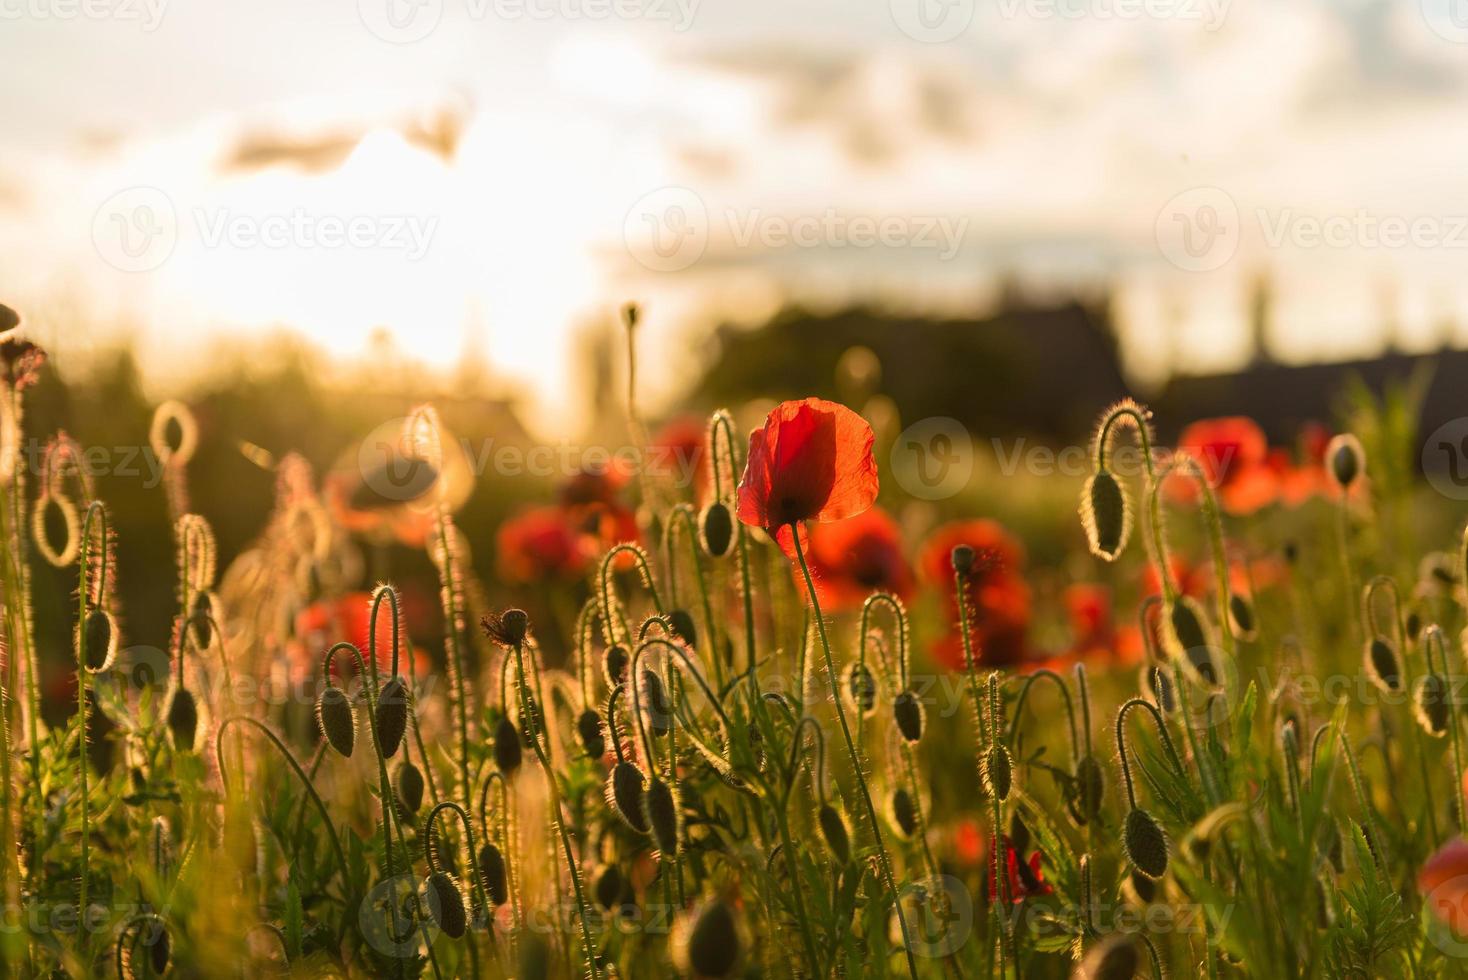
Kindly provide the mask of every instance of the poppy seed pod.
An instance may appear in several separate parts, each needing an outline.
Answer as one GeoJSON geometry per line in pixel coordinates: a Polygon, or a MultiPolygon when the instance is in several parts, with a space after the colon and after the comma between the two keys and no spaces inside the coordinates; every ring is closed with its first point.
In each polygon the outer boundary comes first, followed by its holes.
{"type": "Polygon", "coordinates": [[[625,648],[615,644],[606,648],[603,655],[603,664],[604,674],[609,686],[614,687],[624,682],[630,659],[625,648]]]}
{"type": "Polygon", "coordinates": [[[395,754],[405,734],[408,720],[408,695],[406,685],[401,677],[393,677],[383,685],[377,699],[376,712],[377,731],[383,758],[390,758],[395,754]]]}
{"type": "Polygon", "coordinates": [[[840,813],[831,804],[823,804],[818,811],[818,821],[823,840],[837,863],[844,866],[849,863],[851,855],[849,831],[840,813]]]}
{"type": "Polygon", "coordinates": [[[507,868],[502,854],[497,846],[492,843],[485,843],[479,850],[477,861],[482,885],[490,903],[496,906],[505,905],[508,899],[507,878],[507,868]]]}
{"type": "Polygon", "coordinates": [[[650,729],[656,737],[666,736],[671,728],[671,708],[661,678],[652,670],[644,669],[641,676],[640,683],[650,729]]]}
{"type": "Polygon", "coordinates": [[[1127,544],[1131,527],[1131,515],[1129,503],[1121,484],[1111,472],[1103,469],[1089,477],[1083,489],[1080,512],[1089,547],[1094,555],[1106,561],[1115,561],[1127,544]]]}
{"type": "Polygon", "coordinates": [[[984,754],[981,767],[985,788],[996,800],[1003,802],[1008,798],[1012,784],[1012,761],[1006,746],[999,742],[994,742],[984,754]]]}
{"type": "Polygon", "coordinates": [[[167,721],[172,737],[174,746],[177,751],[192,751],[195,743],[199,718],[197,704],[193,695],[187,689],[180,687],[175,690],[169,706],[167,721]]]}
{"type": "Polygon", "coordinates": [[[111,614],[103,609],[92,609],[85,620],[86,668],[93,673],[99,673],[110,668],[115,658],[117,647],[117,634],[111,614]]]}
{"type": "Polygon", "coordinates": [[[641,771],[633,762],[623,760],[614,766],[607,784],[607,799],[611,808],[630,828],[639,833],[646,834],[649,829],[643,806],[645,780],[641,771]]]}
{"type": "Polygon", "coordinates": [[[195,594],[190,608],[189,625],[195,645],[201,650],[207,649],[212,644],[213,632],[211,620],[212,614],[212,600],[208,591],[202,590],[195,594]]]}
{"type": "Polygon", "coordinates": [[[519,732],[509,718],[502,716],[496,725],[492,743],[492,753],[497,769],[506,776],[513,774],[520,766],[523,758],[523,752],[520,742],[519,732]]]}
{"type": "Polygon", "coordinates": [[[425,782],[423,774],[411,761],[405,759],[398,768],[396,776],[396,797],[402,812],[409,817],[416,814],[422,806],[425,789],[425,782]]]}
{"type": "Polygon", "coordinates": [[[600,869],[593,881],[593,895],[598,905],[609,911],[621,903],[625,892],[625,880],[615,864],[607,864],[600,869]]]}
{"type": "Polygon", "coordinates": [[[921,702],[915,692],[905,689],[897,695],[893,703],[893,717],[899,732],[908,743],[916,743],[921,739],[924,725],[924,712],[921,702]]]}
{"type": "Polygon", "coordinates": [[[351,757],[354,748],[355,738],[355,719],[350,700],[345,692],[334,685],[328,685],[318,696],[316,707],[317,726],[332,748],[344,757],[351,757]]]}
{"type": "Polygon", "coordinates": [[[594,709],[588,707],[579,714],[576,724],[578,736],[585,754],[592,759],[600,759],[605,753],[607,748],[605,731],[600,713],[594,709]]]}
{"type": "Polygon", "coordinates": [[[680,816],[677,798],[671,786],[659,777],[654,776],[648,784],[642,798],[643,814],[655,845],[664,854],[671,855],[678,853],[680,816]]]}
{"type": "Polygon", "coordinates": [[[845,669],[842,688],[851,704],[862,717],[870,717],[876,707],[877,687],[875,677],[869,669],[860,663],[853,662],[845,669]]]}
{"type": "Polygon", "coordinates": [[[500,616],[500,625],[506,646],[519,646],[523,644],[528,631],[528,615],[524,610],[517,608],[509,608],[500,616]]]}
{"type": "Polygon", "coordinates": [[[1447,734],[1450,721],[1447,686],[1443,678],[1434,672],[1423,676],[1417,684],[1414,696],[1414,713],[1420,726],[1432,737],[1442,737],[1447,734]]]}
{"type": "Polygon", "coordinates": [[[425,883],[425,901],[429,914],[437,926],[452,939],[462,938],[466,932],[467,920],[465,904],[458,882],[447,872],[437,871],[429,875],[425,883]]]}
{"type": "Polygon", "coordinates": [[[1385,637],[1375,636],[1366,644],[1365,669],[1372,682],[1386,693],[1399,693],[1402,689],[1402,680],[1400,664],[1395,647],[1385,637]]]}
{"type": "Polygon", "coordinates": [[[953,568],[960,575],[967,576],[973,568],[975,557],[975,552],[972,546],[960,543],[953,548],[950,554],[950,561],[953,568]]]}
{"type": "Polygon", "coordinates": [[[1325,457],[1332,481],[1343,491],[1348,490],[1361,475],[1365,467],[1364,452],[1358,439],[1349,433],[1344,433],[1333,437],[1327,445],[1325,457]]]}
{"type": "Polygon", "coordinates": [[[681,920],[675,942],[675,960],[684,971],[694,976],[709,978],[722,978],[734,975],[741,961],[744,945],[736,915],[732,907],[725,902],[715,899],[706,903],[681,920]]]}
{"type": "Polygon", "coordinates": [[[1168,862],[1168,839],[1166,833],[1150,814],[1139,808],[1134,808],[1127,814],[1124,830],[1124,847],[1128,858],[1136,869],[1150,878],[1159,879],[1166,873],[1168,862]]]}
{"type": "Polygon", "coordinates": [[[1141,973],[1142,959],[1136,934],[1128,932],[1116,932],[1105,938],[1091,948],[1076,970],[1075,980],[1131,980],[1141,973]]]}
{"type": "Polygon", "coordinates": [[[691,647],[697,647],[697,636],[696,627],[692,615],[685,609],[673,609],[668,615],[669,625],[675,636],[691,647]]]}
{"type": "Polygon", "coordinates": [[[700,536],[704,549],[711,557],[722,558],[728,554],[733,540],[733,519],[729,507],[721,501],[715,501],[705,508],[700,518],[700,536]]]}
{"type": "Polygon", "coordinates": [[[1085,823],[1094,822],[1099,816],[1104,795],[1105,783],[1104,773],[1100,764],[1092,755],[1084,755],[1078,761],[1076,767],[1076,798],[1077,808],[1085,823]]]}
{"type": "Polygon", "coordinates": [[[916,804],[911,795],[905,788],[899,787],[892,793],[890,801],[890,809],[892,820],[903,838],[911,838],[918,830],[918,820],[916,804]]]}

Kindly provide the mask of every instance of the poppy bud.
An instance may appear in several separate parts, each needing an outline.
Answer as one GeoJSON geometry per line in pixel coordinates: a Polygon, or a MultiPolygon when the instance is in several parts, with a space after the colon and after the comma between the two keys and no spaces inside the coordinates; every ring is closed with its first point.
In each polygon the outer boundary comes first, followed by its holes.
{"type": "Polygon", "coordinates": [[[1229,611],[1233,635],[1243,640],[1253,640],[1257,635],[1257,629],[1253,606],[1249,599],[1237,593],[1232,593],[1229,598],[1229,611]]]}
{"type": "Polygon", "coordinates": [[[671,710],[661,678],[652,670],[644,669],[641,679],[641,685],[651,731],[657,737],[663,737],[671,730],[671,710]]]}
{"type": "Polygon", "coordinates": [[[712,899],[680,921],[680,928],[675,943],[675,959],[685,972],[698,977],[721,978],[733,975],[741,960],[743,945],[735,912],[726,902],[712,899]]]}
{"type": "Polygon", "coordinates": [[[1100,470],[1088,478],[1083,490],[1080,512],[1089,547],[1094,555],[1106,561],[1114,561],[1124,548],[1129,537],[1131,521],[1130,507],[1121,484],[1109,470],[1100,470]]]}
{"type": "Polygon", "coordinates": [[[110,668],[115,657],[117,648],[117,636],[112,617],[106,610],[98,608],[90,611],[85,621],[86,649],[86,668],[93,673],[99,673],[110,668]]]}
{"type": "Polygon", "coordinates": [[[696,647],[697,643],[696,636],[696,629],[692,615],[686,609],[674,609],[668,615],[669,624],[673,634],[691,647],[696,647]]]}
{"type": "Polygon", "coordinates": [[[498,847],[491,843],[486,843],[480,848],[477,858],[481,882],[490,903],[496,906],[505,905],[508,899],[507,882],[507,869],[503,856],[498,847]]]}
{"type": "Polygon", "coordinates": [[[890,802],[891,816],[902,837],[911,838],[916,832],[918,828],[918,819],[916,805],[912,797],[905,788],[899,787],[893,792],[890,802]]]}
{"type": "Polygon", "coordinates": [[[513,774],[521,765],[523,754],[518,730],[508,717],[502,716],[496,726],[493,737],[492,752],[497,769],[506,776],[513,774]]]}
{"type": "Polygon", "coordinates": [[[1327,446],[1326,459],[1332,480],[1343,491],[1348,490],[1361,474],[1365,467],[1364,454],[1360,442],[1353,434],[1345,433],[1333,437],[1327,446]]]}
{"type": "Polygon", "coordinates": [[[352,755],[355,739],[355,720],[350,700],[344,691],[334,685],[329,685],[319,694],[316,705],[316,716],[318,727],[332,748],[346,758],[352,755]]]}
{"type": "Polygon", "coordinates": [[[625,892],[625,880],[615,864],[607,864],[600,869],[593,882],[593,894],[596,902],[604,909],[609,911],[620,904],[625,892]]]}
{"type": "Polygon", "coordinates": [[[607,800],[612,810],[635,832],[646,834],[649,829],[643,806],[645,780],[641,771],[633,762],[623,760],[614,766],[607,785],[607,800]]]}
{"type": "Polygon", "coordinates": [[[1092,947],[1076,970],[1075,980],[1131,980],[1139,975],[1141,967],[1141,956],[1136,934],[1117,931],[1092,947]]]}
{"type": "Polygon", "coordinates": [[[1421,613],[1415,608],[1409,610],[1405,617],[1404,630],[1407,639],[1411,642],[1416,642],[1420,635],[1423,625],[1421,613]]]}
{"type": "Polygon", "coordinates": [[[1450,724],[1449,707],[1447,700],[1447,685],[1442,677],[1435,673],[1428,673],[1421,678],[1416,688],[1414,700],[1414,713],[1422,729],[1434,737],[1442,737],[1446,735],[1450,724]]]}
{"type": "Polygon", "coordinates": [[[438,871],[429,875],[425,885],[425,901],[429,914],[437,926],[452,939],[459,939],[465,935],[467,924],[465,904],[458,882],[448,873],[438,871]]]}
{"type": "Polygon", "coordinates": [[[642,799],[644,817],[655,845],[665,855],[677,854],[679,843],[679,828],[680,816],[676,796],[670,785],[655,775],[648,784],[642,799]]]}
{"type": "Polygon", "coordinates": [[[213,636],[212,623],[212,602],[210,594],[207,590],[201,590],[194,595],[189,616],[189,624],[196,647],[202,651],[211,645],[213,636]]]}
{"type": "Polygon", "coordinates": [[[851,855],[849,833],[844,820],[839,812],[829,804],[823,804],[818,811],[818,821],[822,836],[836,863],[843,866],[849,863],[851,855]]]}
{"type": "Polygon", "coordinates": [[[921,738],[924,725],[924,713],[921,701],[912,690],[904,690],[898,694],[893,703],[893,717],[900,734],[908,743],[917,743],[921,738]]]}
{"type": "Polygon", "coordinates": [[[167,970],[171,956],[171,939],[166,925],[160,922],[157,926],[157,931],[149,949],[149,959],[154,973],[161,975],[167,970]]]}
{"type": "Polygon", "coordinates": [[[995,799],[1001,802],[1007,799],[1012,785],[1012,762],[1007,748],[1001,743],[996,741],[984,754],[981,767],[985,788],[995,799]]]}
{"type": "Polygon", "coordinates": [[[604,673],[609,686],[614,687],[624,682],[630,659],[625,648],[615,644],[606,648],[603,657],[604,673]]]}
{"type": "Polygon", "coordinates": [[[1150,878],[1159,879],[1166,873],[1168,862],[1168,839],[1166,833],[1150,814],[1139,808],[1134,808],[1127,814],[1124,831],[1124,847],[1128,858],[1136,869],[1150,878]]]}
{"type": "Polygon", "coordinates": [[[1094,822],[1099,816],[1104,795],[1105,779],[1100,763],[1091,755],[1084,755],[1078,761],[1076,767],[1076,803],[1084,824],[1094,822]]]}
{"type": "Polygon", "coordinates": [[[967,576],[972,569],[975,559],[975,552],[971,545],[960,543],[952,549],[950,557],[952,567],[960,576],[967,576]]]}
{"type": "Polygon", "coordinates": [[[1166,670],[1158,666],[1150,665],[1143,668],[1145,681],[1144,694],[1149,694],[1158,708],[1165,713],[1172,713],[1178,706],[1173,687],[1173,680],[1166,670]]]}
{"type": "Polygon", "coordinates": [[[1180,596],[1172,605],[1168,613],[1169,637],[1175,645],[1174,653],[1184,653],[1198,649],[1206,649],[1209,645],[1209,636],[1202,611],[1195,600],[1187,596],[1180,596]]]}
{"type": "Polygon", "coordinates": [[[1129,873],[1122,886],[1124,895],[1133,905],[1144,906],[1152,904],[1156,897],[1158,889],[1157,882],[1133,868],[1129,873]]]}
{"type": "Polygon", "coordinates": [[[197,704],[193,695],[187,689],[180,687],[175,690],[168,709],[167,721],[173,740],[176,751],[192,751],[195,743],[199,718],[197,704]]]}
{"type": "Polygon", "coordinates": [[[6,332],[14,329],[19,326],[21,320],[18,314],[12,308],[0,303],[0,332],[6,332]]]}
{"type": "Polygon", "coordinates": [[[721,501],[714,501],[703,512],[700,519],[700,534],[704,548],[711,557],[721,558],[728,554],[733,540],[733,525],[732,516],[728,506],[721,501]]]}
{"type": "Polygon", "coordinates": [[[1365,668],[1371,680],[1384,692],[1395,693],[1402,689],[1402,681],[1400,665],[1395,648],[1385,637],[1378,636],[1371,639],[1366,646],[1365,668]]]}
{"type": "Polygon", "coordinates": [[[606,737],[601,716],[595,709],[585,708],[577,718],[576,726],[583,750],[587,756],[593,759],[599,759],[606,753],[606,737]]]}
{"type": "Polygon", "coordinates": [[[377,700],[376,721],[382,756],[389,759],[395,754],[405,734],[408,720],[408,696],[405,682],[399,677],[393,677],[383,685],[377,700]]]}
{"type": "Polygon", "coordinates": [[[876,704],[877,688],[875,677],[869,669],[860,663],[852,662],[844,672],[843,689],[854,708],[864,717],[868,717],[873,713],[876,704]]]}
{"type": "Polygon", "coordinates": [[[396,789],[397,801],[403,813],[409,817],[417,813],[422,805],[425,788],[423,773],[410,761],[405,759],[397,770],[396,789]]]}
{"type": "Polygon", "coordinates": [[[1293,566],[1297,564],[1299,559],[1299,548],[1298,544],[1295,540],[1291,539],[1285,542],[1282,549],[1283,557],[1285,561],[1288,565],[1293,566]]]}

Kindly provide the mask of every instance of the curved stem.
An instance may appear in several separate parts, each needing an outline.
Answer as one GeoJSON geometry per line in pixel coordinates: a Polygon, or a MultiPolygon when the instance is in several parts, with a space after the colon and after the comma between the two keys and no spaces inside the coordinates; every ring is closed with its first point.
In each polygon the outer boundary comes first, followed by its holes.
{"type": "Polygon", "coordinates": [[[967,600],[964,574],[954,569],[954,586],[960,633],[964,654],[966,680],[973,706],[979,738],[986,743],[989,737],[983,707],[984,699],[979,687],[977,672],[977,658],[974,652],[968,623],[967,600]]]}
{"type": "Polygon", "coordinates": [[[1118,711],[1115,730],[1118,753],[1130,808],[1136,808],[1136,800],[1127,749],[1127,741],[1125,733],[1125,720],[1129,711],[1138,707],[1143,709],[1153,718],[1170,761],[1181,777],[1185,771],[1160,713],[1152,703],[1141,698],[1132,698],[1123,704],[1118,711]]]}
{"type": "MultiPolygon", "coordinates": [[[[1439,656],[1439,667],[1445,680],[1446,696],[1451,721],[1449,725],[1454,769],[1453,784],[1457,783],[1464,773],[1457,707],[1456,688],[1449,675],[1445,640],[1440,626],[1432,623],[1424,632],[1424,645],[1428,653],[1429,670],[1431,670],[1431,652],[1435,647],[1439,656]]],[[[1458,786],[1454,785],[1455,812],[1460,832],[1468,828],[1468,819],[1465,815],[1464,793],[1460,791],[1458,786]]]]}
{"type": "MultiPolygon", "coordinates": [[[[746,529],[742,521],[735,519],[734,526],[741,582],[748,673],[752,701],[759,699],[759,689],[756,669],[756,647],[751,577],[746,529]]],[[[722,433],[731,477],[739,470],[736,440],[734,436],[732,419],[726,411],[722,410],[714,413],[710,423],[710,445],[716,489],[719,485],[719,476],[717,444],[722,433]]]]}
{"type": "MultiPolygon", "coordinates": [[[[430,839],[435,822],[441,813],[451,812],[457,815],[464,831],[469,858],[468,862],[472,878],[472,889],[478,896],[482,908],[488,910],[490,906],[480,871],[472,826],[468,815],[460,805],[452,801],[442,801],[433,807],[424,820],[423,833],[425,841],[430,839]]],[[[431,873],[441,871],[437,866],[436,855],[432,847],[424,847],[431,873]]]]}
{"type": "Polygon", "coordinates": [[[90,672],[87,651],[90,549],[94,521],[100,525],[101,549],[98,578],[99,606],[102,599],[101,590],[105,590],[108,565],[108,522],[105,510],[100,502],[94,501],[88,506],[82,528],[79,555],[78,622],[77,663],[79,760],[78,764],[80,821],[81,829],[79,892],[78,904],[81,921],[85,922],[88,908],[88,889],[90,872],[89,849],[90,827],[87,743],[88,712],[87,697],[90,672]]]}
{"type": "Polygon", "coordinates": [[[1012,747],[1017,735],[1020,718],[1032,685],[1039,679],[1048,679],[1056,685],[1062,697],[1067,715],[1073,766],[1079,757],[1080,751],[1074,710],[1069,691],[1063,679],[1054,671],[1047,668],[1040,668],[1025,678],[1016,701],[1014,714],[1015,724],[1007,740],[1012,747]]]}

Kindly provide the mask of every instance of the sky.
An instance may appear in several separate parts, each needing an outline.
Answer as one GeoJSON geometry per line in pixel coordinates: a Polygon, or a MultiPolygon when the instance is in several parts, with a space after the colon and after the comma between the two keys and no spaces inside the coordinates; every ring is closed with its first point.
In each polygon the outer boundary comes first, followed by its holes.
{"type": "Polygon", "coordinates": [[[1250,356],[1249,292],[1266,275],[1276,296],[1270,351],[1286,360],[1348,359],[1393,343],[1412,350],[1468,343],[1468,201],[1468,0],[256,0],[0,0],[0,293],[60,355],[105,345],[124,332],[171,354],[146,361],[166,385],[187,374],[220,338],[241,345],[285,325],[344,360],[363,353],[383,330],[424,363],[449,369],[469,350],[524,389],[547,428],[574,422],[569,361],[579,337],[630,298],[645,304],[649,400],[674,396],[702,355],[697,332],[719,321],[755,323],[789,301],[825,308],[859,300],[921,314],[980,314],[1008,281],[1041,295],[1111,295],[1128,371],[1144,385],[1175,371],[1225,370],[1250,356]]]}

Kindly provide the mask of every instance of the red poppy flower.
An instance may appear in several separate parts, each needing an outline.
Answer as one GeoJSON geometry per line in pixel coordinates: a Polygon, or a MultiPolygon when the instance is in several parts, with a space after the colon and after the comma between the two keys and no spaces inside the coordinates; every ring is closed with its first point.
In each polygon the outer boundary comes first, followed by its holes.
{"type": "MultiPolygon", "coordinates": [[[[835,523],[819,525],[810,533],[810,566],[822,609],[828,611],[859,607],[874,591],[885,591],[906,599],[912,591],[912,572],[903,554],[900,531],[895,521],[882,508],[874,507],[860,515],[835,523]]],[[[797,585],[803,590],[803,576],[797,576],[797,585]]]]}
{"type": "MultiPolygon", "coordinates": [[[[1179,447],[1198,462],[1223,507],[1231,513],[1250,513],[1274,501],[1279,491],[1273,471],[1266,464],[1268,446],[1264,433],[1253,420],[1241,415],[1196,421],[1184,430],[1179,441],[1179,447]]],[[[1190,481],[1179,478],[1169,481],[1168,491],[1175,499],[1190,500],[1197,494],[1190,481]]]]}
{"type": "Polygon", "coordinates": [[[873,453],[874,433],[866,421],[845,406],[815,398],[781,403],[767,417],[763,427],[751,433],[746,467],[738,489],[737,515],[743,523],[763,528],[776,537],[788,554],[793,551],[788,528],[810,520],[828,524],[858,515],[871,507],[878,493],[878,477],[873,453]]]}
{"type": "Polygon", "coordinates": [[[572,523],[567,512],[560,507],[536,507],[525,511],[500,526],[497,535],[498,570],[501,578],[510,583],[526,583],[553,580],[572,580],[584,575],[592,561],[583,536],[572,523]]]}
{"type": "MultiPolygon", "coordinates": [[[[344,641],[353,643],[369,663],[372,653],[370,634],[372,593],[356,591],[316,602],[302,610],[296,615],[294,635],[299,644],[302,661],[296,665],[298,675],[308,675],[313,671],[319,671],[321,654],[335,642],[344,641]]],[[[391,611],[385,604],[378,616],[376,651],[384,671],[389,667],[392,644],[391,611]]],[[[415,669],[421,674],[432,668],[422,653],[411,648],[406,631],[410,610],[403,608],[399,623],[400,658],[415,655],[415,669]]],[[[333,664],[338,672],[354,670],[348,656],[338,656],[333,664]]],[[[413,603],[408,595],[400,595],[400,601],[405,608],[413,603]]],[[[407,674],[407,664],[400,661],[400,672],[407,674]]]]}
{"type": "MultiPolygon", "coordinates": [[[[1003,836],[1009,900],[1014,904],[1019,904],[1027,898],[1054,894],[1054,886],[1046,882],[1041,871],[1042,854],[1038,851],[1033,852],[1026,863],[1021,861],[1010,838],[1003,836]]],[[[998,884],[996,863],[990,876],[990,896],[992,900],[998,884]]]]}
{"type": "Polygon", "coordinates": [[[697,416],[684,416],[667,423],[650,439],[648,466],[654,475],[681,490],[690,489],[693,500],[701,504],[705,500],[711,481],[711,477],[705,456],[706,424],[697,416]]]}
{"type": "Polygon", "coordinates": [[[602,466],[581,469],[563,482],[559,490],[559,500],[562,505],[569,508],[598,504],[610,505],[618,502],[620,492],[630,482],[631,474],[622,460],[615,460],[602,466]]]}
{"type": "Polygon", "coordinates": [[[1070,622],[1073,638],[1073,651],[1080,656],[1111,652],[1115,649],[1116,631],[1112,616],[1111,592],[1107,587],[1092,583],[1075,583],[1065,589],[1063,600],[1070,622]]]}
{"type": "Polygon", "coordinates": [[[1460,936],[1468,935],[1468,841],[1461,837],[1447,843],[1425,862],[1419,873],[1417,885],[1430,912],[1460,936]]]}
{"type": "Polygon", "coordinates": [[[994,520],[983,519],[950,523],[939,528],[924,545],[919,564],[926,579],[938,586],[947,600],[947,619],[952,631],[933,645],[933,657],[950,669],[961,670],[966,668],[962,638],[957,629],[957,607],[954,599],[951,551],[961,543],[974,549],[976,560],[966,579],[966,607],[971,642],[977,662],[986,666],[1015,665],[1024,659],[1028,649],[1028,630],[1031,619],[1031,590],[1023,575],[1024,553],[1021,544],[994,520]]]}

